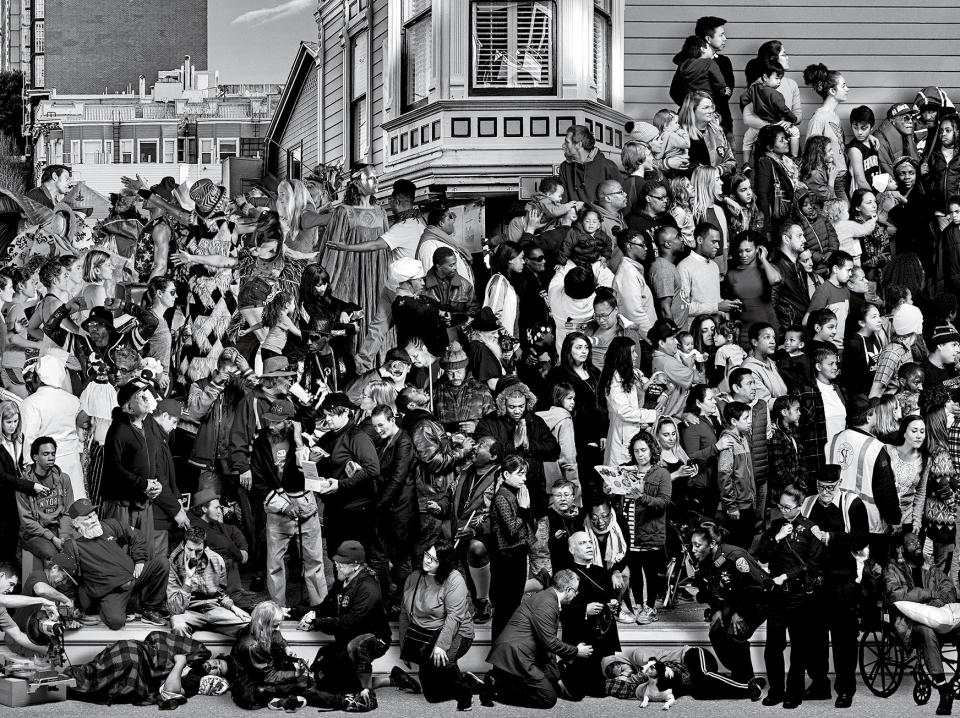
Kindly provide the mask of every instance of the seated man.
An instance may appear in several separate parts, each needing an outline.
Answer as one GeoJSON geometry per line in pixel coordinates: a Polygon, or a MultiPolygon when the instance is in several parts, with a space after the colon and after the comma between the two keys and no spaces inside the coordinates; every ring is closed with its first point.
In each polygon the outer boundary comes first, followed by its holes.
{"type": "Polygon", "coordinates": [[[358,541],[343,541],[333,557],[337,578],[323,602],[304,615],[299,624],[300,630],[322,631],[333,636],[336,643],[323,646],[318,652],[312,665],[318,689],[339,693],[359,693],[364,702],[375,701],[374,688],[390,684],[388,678],[373,678],[372,661],[386,653],[391,641],[391,630],[388,624],[377,578],[367,565],[364,547],[358,541]]]}
{"type": "Polygon", "coordinates": [[[88,613],[97,608],[101,619],[110,629],[119,630],[126,624],[127,607],[132,595],[138,595],[142,622],[163,627],[167,623],[160,613],[165,597],[165,589],[168,573],[168,560],[163,557],[148,558],[148,550],[144,536],[134,528],[122,525],[115,519],[99,520],[89,499],[84,498],[74,501],[67,511],[78,537],[65,542],[64,552],[76,562],[78,570],[80,606],[88,613]]]}
{"type": "Polygon", "coordinates": [[[205,629],[235,637],[241,628],[249,623],[250,617],[245,611],[236,607],[226,592],[226,570],[224,560],[206,545],[206,531],[201,527],[192,527],[186,530],[183,543],[174,550],[170,557],[170,565],[167,584],[167,607],[170,612],[173,631],[182,635],[191,635],[195,629],[205,629]]]}
{"type": "Polygon", "coordinates": [[[579,591],[579,579],[572,571],[564,569],[554,573],[552,586],[524,599],[495,640],[487,659],[492,667],[486,678],[484,691],[481,695],[481,702],[489,707],[494,699],[504,704],[535,708],[551,708],[556,705],[559,694],[564,692],[556,659],[571,661],[576,658],[589,658],[593,653],[593,648],[585,643],[571,645],[558,638],[561,608],[571,602],[579,591]]]}
{"type": "MultiPolygon", "coordinates": [[[[935,606],[958,602],[957,590],[953,583],[940,568],[925,561],[918,536],[912,533],[901,534],[895,556],[889,559],[882,576],[885,603],[890,607],[897,601],[908,601],[935,606]]],[[[940,644],[940,640],[956,643],[960,633],[956,628],[951,633],[938,635],[932,628],[903,618],[910,630],[913,641],[922,653],[924,664],[940,694],[940,702],[936,711],[937,715],[950,715],[953,700],[952,685],[946,681],[940,644]]],[[[897,625],[903,616],[897,615],[897,625]]]]}
{"type": "Polygon", "coordinates": [[[65,538],[69,538],[71,534],[70,520],[66,513],[74,498],[70,477],[56,465],[57,443],[52,437],[40,436],[32,442],[30,453],[33,463],[24,469],[22,478],[42,487],[46,490],[38,494],[17,491],[16,496],[17,507],[20,517],[20,539],[22,547],[40,559],[50,558],[62,550],[65,538]]]}
{"type": "Polygon", "coordinates": [[[191,526],[201,528],[206,532],[207,546],[224,559],[227,575],[226,591],[237,605],[246,610],[252,608],[251,601],[255,595],[242,589],[239,566],[246,563],[249,558],[248,546],[242,531],[237,527],[231,524],[224,523],[224,512],[217,492],[211,489],[203,489],[194,494],[191,510],[191,526]]]}
{"type": "Polygon", "coordinates": [[[9,615],[8,609],[32,608],[38,605],[52,608],[56,605],[49,599],[38,597],[20,596],[10,595],[16,586],[19,577],[15,568],[10,563],[0,563],[0,629],[3,633],[6,644],[14,648],[18,654],[42,656],[46,654],[48,648],[33,643],[9,615]]]}

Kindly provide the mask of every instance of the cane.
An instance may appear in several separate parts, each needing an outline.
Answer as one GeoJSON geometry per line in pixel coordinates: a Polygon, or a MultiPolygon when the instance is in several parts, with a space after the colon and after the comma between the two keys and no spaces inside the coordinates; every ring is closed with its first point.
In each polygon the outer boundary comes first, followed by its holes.
{"type": "Polygon", "coordinates": [[[300,515],[298,509],[297,528],[298,549],[301,563],[301,584],[299,605],[303,605],[304,600],[305,580],[305,558],[303,549],[302,532],[302,526],[303,520],[300,515]]]}
{"type": "MultiPolygon", "coordinates": [[[[469,527],[470,523],[475,515],[477,510],[475,509],[470,515],[466,523],[465,522],[465,527],[469,527]]],[[[455,550],[457,548],[461,538],[457,538],[453,546],[455,550]]]]}

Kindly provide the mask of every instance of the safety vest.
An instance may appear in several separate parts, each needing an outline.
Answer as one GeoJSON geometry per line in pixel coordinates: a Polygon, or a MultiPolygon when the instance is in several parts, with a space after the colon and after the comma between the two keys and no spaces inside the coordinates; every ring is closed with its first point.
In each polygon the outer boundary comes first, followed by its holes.
{"type": "MultiPolygon", "coordinates": [[[[840,490],[839,495],[840,503],[839,507],[843,518],[845,532],[849,534],[851,530],[850,508],[854,501],[859,497],[852,492],[840,490]]],[[[819,500],[819,496],[815,494],[805,498],[801,504],[801,513],[803,517],[809,519],[813,508],[819,500]]]]}
{"type": "Polygon", "coordinates": [[[885,533],[888,527],[885,521],[881,518],[875,502],[872,481],[875,464],[884,447],[883,443],[872,436],[859,431],[847,429],[839,433],[829,442],[828,462],[841,466],[839,488],[854,493],[864,502],[867,512],[870,533],[876,534],[885,533]]]}

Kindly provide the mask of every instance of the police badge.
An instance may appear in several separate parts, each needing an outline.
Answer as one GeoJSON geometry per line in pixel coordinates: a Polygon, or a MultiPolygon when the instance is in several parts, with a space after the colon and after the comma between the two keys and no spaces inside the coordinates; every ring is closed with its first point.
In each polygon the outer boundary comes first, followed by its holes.
{"type": "Polygon", "coordinates": [[[747,561],[744,557],[741,557],[736,560],[735,565],[737,570],[743,573],[749,573],[750,569],[749,565],[747,561]]]}

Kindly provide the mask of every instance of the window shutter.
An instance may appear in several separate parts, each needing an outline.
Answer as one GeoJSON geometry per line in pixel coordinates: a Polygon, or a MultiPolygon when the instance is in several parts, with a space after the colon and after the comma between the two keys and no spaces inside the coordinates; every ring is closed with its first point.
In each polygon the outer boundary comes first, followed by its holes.
{"type": "Polygon", "coordinates": [[[405,70],[404,85],[405,91],[404,104],[407,108],[429,97],[433,34],[431,14],[428,15],[406,27],[404,31],[405,59],[405,70]]]}
{"type": "Polygon", "coordinates": [[[555,10],[553,2],[524,0],[513,2],[478,1],[473,4],[474,86],[480,88],[544,88],[553,86],[554,58],[554,26],[555,10]]]}
{"type": "MultiPolygon", "coordinates": [[[[610,47],[610,18],[601,12],[595,10],[593,24],[593,80],[597,90],[598,101],[609,101],[610,47]]],[[[594,0],[598,5],[603,0],[594,0]]]]}

